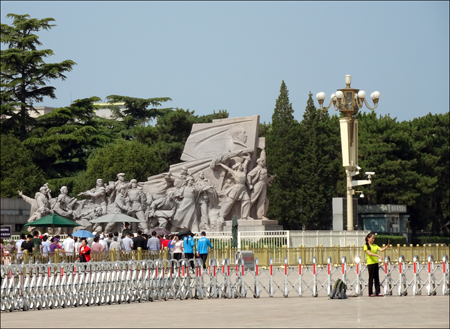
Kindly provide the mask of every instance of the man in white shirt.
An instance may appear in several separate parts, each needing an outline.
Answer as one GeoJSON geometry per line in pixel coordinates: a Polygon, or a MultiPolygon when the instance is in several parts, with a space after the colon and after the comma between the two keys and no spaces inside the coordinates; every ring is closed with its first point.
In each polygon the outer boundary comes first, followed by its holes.
{"type": "Polygon", "coordinates": [[[63,248],[66,254],[66,256],[74,256],[75,242],[73,239],[71,234],[69,234],[67,238],[63,241],[63,248]]]}
{"type": "Polygon", "coordinates": [[[115,252],[119,252],[121,249],[120,243],[118,241],[118,237],[113,237],[112,241],[110,245],[110,250],[115,250],[115,252]]]}
{"type": "Polygon", "coordinates": [[[131,252],[132,248],[133,239],[132,241],[131,236],[131,234],[129,233],[127,233],[125,238],[123,239],[122,240],[123,247],[126,253],[127,251],[127,253],[131,252]]]}
{"type": "Polygon", "coordinates": [[[25,240],[26,237],[25,234],[21,233],[20,236],[20,240],[16,242],[15,247],[16,245],[15,249],[17,252],[17,258],[22,258],[23,254],[23,251],[21,249],[22,244],[25,240]]]}
{"type": "Polygon", "coordinates": [[[104,246],[104,251],[109,251],[108,243],[104,240],[104,235],[102,235],[104,234],[100,235],[100,239],[99,243],[103,246],[104,246]]]}

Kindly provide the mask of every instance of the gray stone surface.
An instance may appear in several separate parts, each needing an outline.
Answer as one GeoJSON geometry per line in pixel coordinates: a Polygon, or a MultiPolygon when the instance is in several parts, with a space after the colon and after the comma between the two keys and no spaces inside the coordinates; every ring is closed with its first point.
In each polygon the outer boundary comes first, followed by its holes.
{"type": "Polygon", "coordinates": [[[432,327],[449,328],[449,296],[420,296],[408,297],[389,297],[377,298],[361,297],[344,300],[330,300],[326,297],[294,297],[284,298],[280,297],[255,299],[251,297],[240,299],[175,300],[105,306],[6,313],[1,313],[1,328],[8,328],[74,328],[142,327],[204,328],[209,327],[236,328],[245,327],[288,327],[355,328],[428,328],[432,327]]]}

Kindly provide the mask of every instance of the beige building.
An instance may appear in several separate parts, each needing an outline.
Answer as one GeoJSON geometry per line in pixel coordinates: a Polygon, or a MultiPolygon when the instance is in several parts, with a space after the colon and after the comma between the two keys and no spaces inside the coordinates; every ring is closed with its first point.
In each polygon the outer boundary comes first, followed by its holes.
{"type": "MultiPolygon", "coordinates": [[[[100,117],[105,118],[111,119],[112,117],[112,113],[110,109],[107,107],[111,105],[110,103],[95,103],[93,104],[102,107],[96,110],[95,111],[96,115],[100,117]]],[[[56,107],[39,106],[35,107],[36,111],[29,111],[32,118],[36,118],[49,113],[53,111],[56,107]]],[[[115,103],[112,105],[118,106],[121,111],[125,109],[125,104],[126,103],[123,102],[119,103],[115,103]]],[[[16,108],[17,112],[21,108],[16,108]]],[[[7,119],[10,116],[6,116],[7,119]]]]}

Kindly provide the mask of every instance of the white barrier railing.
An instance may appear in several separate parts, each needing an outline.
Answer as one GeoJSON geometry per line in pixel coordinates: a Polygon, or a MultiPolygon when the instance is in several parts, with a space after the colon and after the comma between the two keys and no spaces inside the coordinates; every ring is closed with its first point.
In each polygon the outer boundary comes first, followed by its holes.
{"type": "MultiPolygon", "coordinates": [[[[244,298],[249,294],[256,298],[264,294],[269,297],[280,296],[287,298],[291,295],[302,297],[309,290],[312,296],[329,295],[334,282],[341,277],[348,288],[350,296],[362,296],[367,284],[362,274],[367,270],[356,258],[354,267],[346,264],[346,258],[342,257],[342,263],[334,266],[330,256],[326,266],[320,267],[314,262],[312,266],[303,266],[300,257],[298,261],[298,267],[288,267],[286,258],[284,266],[276,267],[272,265],[272,258],[268,269],[260,269],[255,258],[255,270],[247,270],[242,258],[233,267],[228,259],[224,259],[221,265],[211,258],[208,269],[204,270],[200,259],[127,261],[117,262],[40,264],[17,265],[6,265],[1,267],[1,311],[35,310],[96,305],[106,305],[147,301],[176,299],[231,298],[244,298]]],[[[400,258],[397,266],[392,266],[387,258],[385,277],[380,284],[385,287],[385,294],[390,296],[397,286],[399,296],[407,296],[408,289],[419,280],[422,287],[428,287],[427,292],[429,296],[437,295],[441,291],[443,295],[449,295],[449,267],[448,258],[445,254],[442,264],[435,264],[430,255],[426,264],[414,263],[416,273],[422,268],[428,269],[428,278],[407,279],[413,270],[413,264],[406,265],[400,258]],[[443,290],[437,289],[440,285],[443,290]]],[[[382,265],[379,270],[384,270],[382,265]]]]}
{"type": "MultiPolygon", "coordinates": [[[[289,230],[280,230],[278,231],[238,231],[237,244],[237,249],[245,249],[246,247],[253,248],[262,248],[267,245],[271,248],[280,248],[284,246],[290,247],[289,230]]],[[[232,232],[207,232],[207,237],[216,248],[225,248],[226,246],[231,247],[232,236],[232,232]]],[[[196,234],[194,238],[196,240],[200,238],[200,232],[193,232],[196,234]]]]}

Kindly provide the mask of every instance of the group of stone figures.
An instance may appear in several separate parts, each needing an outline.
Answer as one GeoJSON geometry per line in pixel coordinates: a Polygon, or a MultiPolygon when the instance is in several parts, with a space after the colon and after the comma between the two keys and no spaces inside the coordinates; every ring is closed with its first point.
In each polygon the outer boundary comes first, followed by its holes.
{"type": "Polygon", "coordinates": [[[173,231],[189,230],[194,231],[206,230],[211,231],[222,231],[224,220],[230,220],[234,215],[241,219],[265,219],[268,203],[266,192],[274,177],[268,174],[266,166],[265,139],[258,136],[259,116],[215,120],[211,123],[194,124],[191,134],[187,141],[181,158],[184,162],[171,166],[169,172],[149,177],[147,182],[138,182],[135,178],[125,182],[125,173],[119,173],[116,180],[105,184],[102,179],[97,179],[95,188],[79,194],[84,200],[69,197],[67,186],[60,187],[61,194],[53,199],[48,184],[43,185],[33,199],[19,193],[24,199],[32,205],[30,222],[50,213],[54,213],[74,221],[81,225],[74,228],[107,233],[120,230],[119,224],[90,223],[92,220],[109,213],[122,213],[138,219],[139,223],[132,223],[133,232],[139,229],[145,231],[158,226],[173,231]],[[261,156],[256,157],[258,148],[261,156]]]}
{"type": "Polygon", "coordinates": [[[218,167],[224,169],[226,174],[222,174],[224,183],[219,190],[215,183],[211,183],[205,176],[203,172],[199,172],[197,178],[190,174],[187,168],[183,167],[180,175],[175,175],[170,172],[165,174],[166,187],[164,195],[158,194],[146,193],[143,188],[144,183],[139,183],[136,179],[126,182],[124,173],[119,173],[117,181],[104,184],[102,179],[98,179],[94,188],[77,195],[87,197],[84,201],[68,196],[69,189],[65,186],[61,187],[59,197],[53,198],[47,183],[42,186],[33,199],[18,191],[24,200],[31,204],[29,223],[48,214],[53,213],[72,220],[81,225],[74,228],[74,231],[81,229],[107,233],[121,229],[117,223],[91,223],[91,220],[110,213],[123,213],[138,219],[141,223],[133,223],[132,228],[135,232],[138,228],[144,231],[156,227],[164,228],[172,231],[189,230],[193,231],[208,230],[221,230],[224,219],[230,212],[233,206],[240,201],[240,219],[248,219],[251,208],[255,208],[257,219],[265,218],[268,205],[266,191],[274,177],[268,175],[265,160],[265,151],[263,150],[255,168],[248,172],[247,168],[251,159],[249,154],[243,150],[235,153],[222,154],[212,160],[211,165],[213,170],[218,167]],[[239,157],[244,161],[235,163],[231,168],[224,164],[230,157],[239,157]]]}

